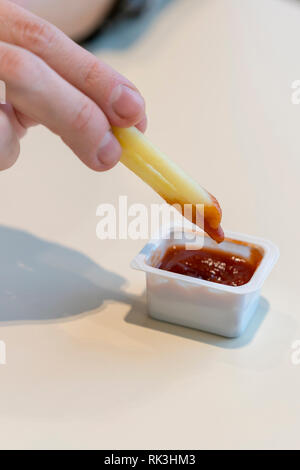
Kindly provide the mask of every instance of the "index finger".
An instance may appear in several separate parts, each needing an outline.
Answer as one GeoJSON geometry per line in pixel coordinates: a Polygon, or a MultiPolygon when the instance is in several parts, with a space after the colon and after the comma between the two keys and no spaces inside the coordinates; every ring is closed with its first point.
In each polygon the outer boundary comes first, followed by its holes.
{"type": "Polygon", "coordinates": [[[141,130],[145,130],[145,104],[141,95],[133,84],[107,64],[96,58],[90,53],[75,43],[56,27],[26,10],[6,0],[0,0],[0,40],[25,48],[42,58],[48,65],[69,82],[97,103],[104,112],[113,126],[128,127],[141,123],[141,130]]]}
{"type": "Polygon", "coordinates": [[[0,67],[1,77],[7,85],[7,98],[14,108],[34,121],[42,124],[61,137],[65,143],[69,146],[86,165],[95,170],[100,171],[112,168],[120,158],[121,150],[119,143],[111,133],[109,124],[101,109],[87,96],[67,82],[41,59],[29,51],[7,43],[0,41],[0,67]]]}

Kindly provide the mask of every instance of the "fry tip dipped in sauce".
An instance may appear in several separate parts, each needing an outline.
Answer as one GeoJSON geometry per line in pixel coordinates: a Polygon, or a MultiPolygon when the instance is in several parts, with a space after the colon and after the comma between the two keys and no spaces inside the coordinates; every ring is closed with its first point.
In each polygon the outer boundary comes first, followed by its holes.
{"type": "Polygon", "coordinates": [[[192,205],[192,210],[187,218],[193,223],[197,225],[201,228],[213,239],[218,243],[224,241],[224,233],[220,225],[222,216],[222,212],[219,204],[215,197],[210,194],[183,171],[178,165],[157,149],[149,142],[143,134],[134,127],[125,129],[113,128],[114,135],[115,135],[122,147],[122,153],[121,162],[150,186],[169,204],[182,209],[181,213],[185,216],[184,205],[192,205]],[[199,213],[197,206],[204,206],[204,213],[198,217],[199,213]]]}

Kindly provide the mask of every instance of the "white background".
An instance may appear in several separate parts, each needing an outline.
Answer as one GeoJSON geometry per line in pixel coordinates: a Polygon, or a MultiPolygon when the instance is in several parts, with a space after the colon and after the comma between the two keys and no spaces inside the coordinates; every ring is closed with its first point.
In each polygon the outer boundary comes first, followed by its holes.
{"type": "Polygon", "coordinates": [[[129,196],[129,202],[158,203],[160,198],[121,165],[107,174],[96,174],[85,168],[57,138],[42,128],[34,129],[25,139],[20,160],[13,169],[0,175],[1,222],[0,311],[0,337],[7,345],[7,366],[0,366],[0,447],[6,448],[299,448],[299,404],[300,366],[291,364],[292,344],[300,338],[299,297],[299,227],[300,105],[291,105],[291,83],[300,77],[300,3],[287,0],[187,0],[175,2],[163,12],[153,26],[135,46],[123,51],[102,51],[101,56],[136,82],[147,98],[149,118],[149,137],[219,199],[224,213],[224,228],[269,238],[281,248],[281,259],[264,286],[262,299],[256,318],[242,338],[231,340],[153,321],[146,317],[143,274],[129,270],[129,262],[143,245],[143,241],[99,241],[96,237],[96,208],[101,202],[115,203],[120,194],[129,196]]]}

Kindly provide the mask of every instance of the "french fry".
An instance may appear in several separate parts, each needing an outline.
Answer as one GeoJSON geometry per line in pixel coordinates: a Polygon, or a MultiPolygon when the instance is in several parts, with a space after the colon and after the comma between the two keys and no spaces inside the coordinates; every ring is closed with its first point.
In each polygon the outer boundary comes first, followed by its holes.
{"type": "Polygon", "coordinates": [[[113,128],[114,134],[120,143],[123,151],[121,159],[121,162],[150,186],[167,202],[172,205],[180,207],[182,212],[191,222],[196,223],[218,243],[224,241],[224,234],[220,225],[222,216],[220,207],[216,199],[190,177],[176,164],[157,149],[147,140],[143,134],[134,127],[127,129],[113,128]],[[191,205],[192,209],[187,216],[184,210],[184,205],[191,205]],[[204,217],[199,212],[197,205],[204,205],[204,217]]]}

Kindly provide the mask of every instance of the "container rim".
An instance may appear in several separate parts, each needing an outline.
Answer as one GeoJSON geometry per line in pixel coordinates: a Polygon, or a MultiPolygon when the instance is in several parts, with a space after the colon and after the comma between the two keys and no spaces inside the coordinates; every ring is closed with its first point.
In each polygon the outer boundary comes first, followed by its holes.
{"type": "MultiPolygon", "coordinates": [[[[237,294],[246,294],[260,289],[276,263],[279,257],[279,248],[271,241],[258,237],[237,232],[225,231],[225,237],[237,241],[249,243],[255,245],[263,250],[263,258],[249,282],[241,286],[230,286],[187,276],[167,271],[154,267],[147,263],[150,257],[166,239],[162,237],[150,240],[131,262],[131,267],[136,270],[144,271],[146,273],[153,274],[175,280],[189,283],[197,286],[206,286],[212,289],[237,294]]],[[[178,231],[185,231],[180,227],[175,226],[170,228],[164,233],[169,236],[178,231]]]]}

